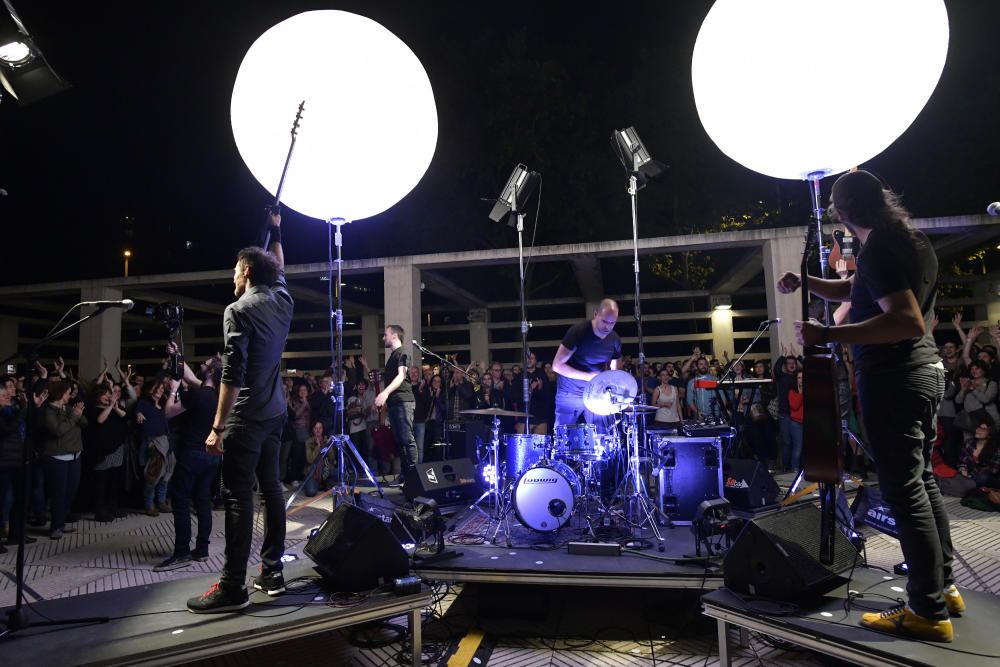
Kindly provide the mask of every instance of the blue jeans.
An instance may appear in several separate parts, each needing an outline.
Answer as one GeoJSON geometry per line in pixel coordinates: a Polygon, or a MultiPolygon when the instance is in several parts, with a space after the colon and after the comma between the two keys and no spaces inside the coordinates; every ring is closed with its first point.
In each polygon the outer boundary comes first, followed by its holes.
{"type": "Polygon", "coordinates": [[[191,501],[194,500],[198,521],[198,529],[195,550],[207,554],[213,522],[212,511],[212,485],[220,464],[219,458],[200,449],[191,449],[185,448],[177,452],[177,464],[172,480],[171,492],[173,509],[175,535],[174,556],[182,556],[190,554],[191,530],[191,501]]]}
{"type": "Polygon", "coordinates": [[[225,563],[219,583],[228,588],[244,588],[253,535],[254,505],[253,483],[256,476],[264,503],[264,532],[261,554],[263,575],[283,570],[282,558],[284,551],[286,520],[283,491],[279,476],[279,463],[282,432],[285,420],[285,414],[263,421],[249,421],[235,415],[230,418],[223,443],[224,453],[222,460],[223,494],[225,505],[225,563]]]}
{"type": "Polygon", "coordinates": [[[876,379],[860,374],[858,386],[863,420],[876,463],[881,491],[896,520],[900,543],[908,566],[908,602],[914,612],[927,618],[942,619],[949,618],[941,590],[955,582],[952,567],[953,553],[949,521],[931,464],[932,446],[936,438],[936,411],[944,390],[944,370],[931,366],[923,366],[910,370],[881,374],[876,379]]]}
{"type": "Polygon", "coordinates": [[[425,450],[424,446],[426,427],[426,422],[415,422],[413,425],[413,431],[417,449],[417,463],[425,461],[425,450]]]}
{"type": "Polygon", "coordinates": [[[788,439],[783,454],[783,463],[786,469],[795,472],[799,471],[800,467],[803,438],[803,424],[795,421],[789,417],[787,428],[788,439]]]}
{"type": "Polygon", "coordinates": [[[65,521],[70,511],[79,487],[81,463],[79,458],[72,461],[62,461],[49,456],[43,456],[43,463],[46,487],[49,493],[51,508],[50,526],[52,530],[62,530],[65,526],[65,521]]]}
{"type": "Polygon", "coordinates": [[[416,464],[418,455],[416,442],[414,437],[413,418],[415,402],[388,404],[388,416],[391,428],[401,454],[406,469],[416,464]]]}

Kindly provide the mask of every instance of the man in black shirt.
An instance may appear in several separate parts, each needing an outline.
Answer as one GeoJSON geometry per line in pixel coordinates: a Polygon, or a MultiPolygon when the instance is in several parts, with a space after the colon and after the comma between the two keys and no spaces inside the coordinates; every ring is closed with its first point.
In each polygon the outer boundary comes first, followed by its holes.
{"type": "Polygon", "coordinates": [[[174,518],[174,549],[169,557],[154,567],[154,571],[166,571],[186,566],[193,561],[207,561],[213,521],[212,512],[212,484],[218,473],[219,457],[205,451],[204,443],[211,430],[218,402],[219,393],[217,387],[222,372],[213,356],[196,374],[184,363],[184,379],[187,387],[182,390],[180,380],[173,377],[170,381],[170,390],[164,410],[168,419],[178,418],[180,423],[176,430],[175,446],[177,463],[171,482],[171,500],[174,518]],[[193,498],[197,514],[198,526],[195,550],[191,551],[191,503],[193,498]]]}
{"type": "MultiPolygon", "coordinates": [[[[932,335],[938,266],[936,255],[927,237],[909,224],[909,213],[898,203],[898,198],[873,175],[863,170],[842,175],[833,186],[831,213],[862,241],[855,276],[838,280],[809,279],[810,291],[826,300],[851,302],[850,323],[829,327],[814,320],[796,323],[800,344],[815,345],[834,341],[853,345],[862,415],[876,461],[881,490],[896,520],[901,546],[908,565],[908,604],[862,616],[861,624],[881,631],[933,641],[952,641],[953,630],[949,615],[963,612],[966,607],[954,583],[949,522],[931,466],[930,451],[936,436],[936,409],[944,390],[944,370],[932,335]]],[[[788,293],[800,286],[799,275],[786,273],[778,283],[779,292],[788,293]]]]}
{"type": "Polygon", "coordinates": [[[287,408],[279,365],[293,314],[293,303],[285,279],[279,213],[273,212],[270,219],[270,245],[267,252],[257,246],[240,250],[234,271],[235,301],[226,308],[224,315],[224,352],[218,407],[205,446],[209,453],[222,456],[223,495],[226,507],[225,533],[226,537],[225,562],[220,581],[201,596],[188,601],[188,610],[194,613],[217,613],[239,610],[249,605],[245,582],[253,532],[254,495],[253,488],[255,475],[265,504],[264,536],[261,551],[261,574],[254,579],[254,587],[276,596],[285,590],[282,574],[286,515],[279,471],[281,439],[287,408]]]}
{"type": "Polygon", "coordinates": [[[595,311],[593,319],[573,326],[566,333],[551,364],[558,376],[556,396],[555,428],[577,423],[582,417],[586,423],[595,425],[602,434],[607,431],[607,420],[586,410],[583,401],[583,395],[588,382],[605,369],[606,364],[615,370],[621,355],[621,340],[613,330],[620,310],[613,299],[603,299],[595,311]]]}
{"type": "Polygon", "coordinates": [[[383,376],[386,386],[375,398],[376,407],[386,406],[390,426],[402,456],[404,468],[403,473],[417,463],[417,449],[413,429],[413,421],[415,402],[412,386],[407,380],[409,365],[409,357],[402,348],[403,327],[396,325],[388,325],[384,331],[383,339],[385,347],[391,351],[387,359],[383,376]]]}

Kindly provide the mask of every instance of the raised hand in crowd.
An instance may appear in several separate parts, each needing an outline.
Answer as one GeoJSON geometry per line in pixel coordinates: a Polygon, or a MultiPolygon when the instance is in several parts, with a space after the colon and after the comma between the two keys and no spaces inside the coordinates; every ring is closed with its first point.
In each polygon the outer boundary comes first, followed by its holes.
{"type": "Polygon", "coordinates": [[[34,364],[34,367],[39,375],[40,379],[47,379],[48,375],[48,371],[40,361],[36,360],[34,364]]]}
{"type": "Polygon", "coordinates": [[[41,392],[39,393],[32,392],[32,399],[34,404],[36,408],[40,408],[44,404],[48,397],[48,390],[43,388],[41,392]]]}
{"type": "Polygon", "coordinates": [[[932,332],[937,329],[937,328],[940,323],[940,319],[936,311],[935,311],[933,315],[931,326],[931,330],[932,332]]]}
{"type": "Polygon", "coordinates": [[[349,369],[355,369],[355,363],[354,356],[347,356],[344,361],[345,366],[349,369]]]}

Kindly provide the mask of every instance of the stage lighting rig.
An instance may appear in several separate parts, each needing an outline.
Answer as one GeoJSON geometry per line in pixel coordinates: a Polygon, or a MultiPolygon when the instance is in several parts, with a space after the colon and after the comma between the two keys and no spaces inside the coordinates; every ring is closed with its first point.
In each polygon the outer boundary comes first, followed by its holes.
{"type": "Polygon", "coordinates": [[[505,222],[508,226],[517,227],[517,213],[523,213],[525,204],[537,187],[541,176],[536,172],[528,171],[524,164],[518,164],[514,168],[509,178],[496,201],[489,215],[490,220],[499,223],[505,222]]]}
{"type": "Polygon", "coordinates": [[[20,19],[9,0],[3,0],[6,12],[0,12],[0,82],[10,95],[16,99],[20,106],[25,106],[70,88],[70,84],[60,77],[50,66],[41,50],[20,19]]]}
{"type": "Polygon", "coordinates": [[[634,125],[624,129],[615,130],[612,135],[612,145],[622,164],[630,176],[635,175],[637,182],[637,189],[642,189],[648,182],[666,169],[667,165],[652,158],[648,150],[636,132],[634,125]]]}

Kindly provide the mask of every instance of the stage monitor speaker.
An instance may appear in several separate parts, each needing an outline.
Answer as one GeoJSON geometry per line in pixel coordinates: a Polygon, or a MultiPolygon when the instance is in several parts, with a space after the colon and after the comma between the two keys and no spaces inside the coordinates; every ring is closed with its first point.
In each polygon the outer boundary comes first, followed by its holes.
{"type": "Polygon", "coordinates": [[[795,600],[824,594],[841,583],[840,574],[851,569],[860,554],[840,530],[834,530],[834,563],[828,566],[819,562],[820,542],[820,509],[810,503],[795,506],[754,519],[746,524],[725,557],[723,569],[726,587],[735,592],[776,600],[795,600]]]}
{"type": "Polygon", "coordinates": [[[477,469],[471,459],[466,458],[448,459],[450,460],[420,463],[409,469],[404,476],[403,492],[408,501],[420,496],[430,498],[442,504],[475,499],[481,492],[481,485],[477,469]]]}
{"type": "Polygon", "coordinates": [[[722,448],[721,439],[717,437],[695,438],[676,437],[650,433],[648,437],[652,450],[659,453],[659,496],[661,512],[677,525],[691,525],[697,511],[703,501],[721,498],[723,494],[722,459],[722,448]]]}
{"type": "Polygon", "coordinates": [[[303,552],[316,563],[317,569],[339,592],[367,591],[409,574],[409,564],[406,552],[382,519],[345,501],[335,509],[309,539],[303,552]]]}
{"type": "Polygon", "coordinates": [[[780,491],[773,477],[764,465],[754,459],[728,459],[723,467],[724,493],[734,510],[753,511],[768,508],[775,508],[779,506],[778,498],[780,491]]]}

